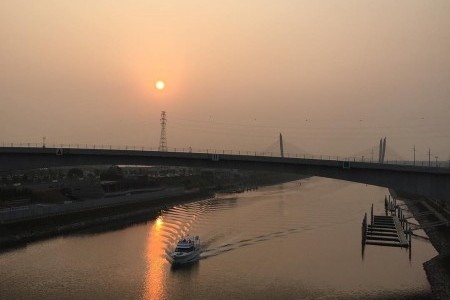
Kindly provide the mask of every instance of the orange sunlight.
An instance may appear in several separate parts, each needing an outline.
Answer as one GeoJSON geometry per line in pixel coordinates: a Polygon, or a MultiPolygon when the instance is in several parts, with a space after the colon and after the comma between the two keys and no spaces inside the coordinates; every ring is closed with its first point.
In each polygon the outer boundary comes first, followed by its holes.
{"type": "Polygon", "coordinates": [[[158,80],[155,85],[156,89],[161,91],[162,90],[165,88],[165,82],[160,80],[158,80]]]}
{"type": "Polygon", "coordinates": [[[163,223],[162,218],[160,215],[153,224],[148,235],[147,249],[146,254],[148,267],[145,280],[145,289],[143,299],[149,300],[154,299],[161,299],[165,298],[165,283],[164,281],[166,269],[163,267],[168,263],[164,256],[164,247],[163,238],[161,235],[161,230],[163,223]]]}

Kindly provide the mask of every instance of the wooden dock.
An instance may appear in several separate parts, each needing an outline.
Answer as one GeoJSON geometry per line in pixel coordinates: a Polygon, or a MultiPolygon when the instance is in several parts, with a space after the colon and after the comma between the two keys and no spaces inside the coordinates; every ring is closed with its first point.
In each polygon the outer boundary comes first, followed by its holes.
{"type": "Polygon", "coordinates": [[[409,231],[408,225],[404,219],[400,209],[396,210],[393,214],[389,215],[379,216],[373,215],[373,204],[371,210],[370,220],[367,220],[367,212],[365,215],[362,224],[362,241],[363,245],[373,245],[397,247],[403,247],[408,248],[410,245],[411,239],[409,234],[405,234],[409,231]]]}

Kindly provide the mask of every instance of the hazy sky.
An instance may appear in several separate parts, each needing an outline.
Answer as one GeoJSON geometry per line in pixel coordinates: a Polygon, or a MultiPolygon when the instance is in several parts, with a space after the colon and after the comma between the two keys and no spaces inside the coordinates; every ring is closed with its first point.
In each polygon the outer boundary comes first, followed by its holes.
{"type": "Polygon", "coordinates": [[[386,136],[389,144],[403,159],[412,158],[412,146],[416,145],[418,159],[425,159],[428,148],[441,159],[449,160],[450,150],[450,1],[423,0],[371,1],[232,0],[228,1],[159,0],[123,1],[0,0],[0,142],[40,142],[45,135],[48,143],[75,143],[158,146],[160,131],[160,111],[166,110],[168,118],[168,147],[181,147],[247,150],[265,150],[277,140],[280,131],[286,141],[309,153],[349,155],[357,154],[376,146],[380,138],[386,136]],[[165,81],[166,89],[158,92],[153,86],[158,78],[165,81]]]}

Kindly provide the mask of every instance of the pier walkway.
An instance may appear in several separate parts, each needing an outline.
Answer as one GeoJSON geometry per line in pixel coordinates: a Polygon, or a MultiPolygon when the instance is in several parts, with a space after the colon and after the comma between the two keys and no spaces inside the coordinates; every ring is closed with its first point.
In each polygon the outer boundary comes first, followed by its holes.
{"type": "Polygon", "coordinates": [[[404,247],[408,248],[410,245],[410,235],[405,233],[409,231],[407,223],[403,221],[402,216],[397,215],[373,216],[373,204],[372,206],[370,220],[370,225],[368,222],[366,213],[362,223],[362,241],[363,245],[376,245],[383,246],[404,247]]]}

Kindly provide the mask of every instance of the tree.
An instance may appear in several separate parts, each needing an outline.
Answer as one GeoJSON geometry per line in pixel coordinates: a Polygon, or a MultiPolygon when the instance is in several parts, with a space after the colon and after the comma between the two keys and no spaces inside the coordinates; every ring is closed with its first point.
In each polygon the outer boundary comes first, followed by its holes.
{"type": "Polygon", "coordinates": [[[68,171],[67,176],[69,178],[83,178],[83,171],[81,169],[77,168],[73,168],[68,171]]]}
{"type": "Polygon", "coordinates": [[[123,172],[121,168],[117,166],[110,166],[106,171],[102,172],[100,176],[101,180],[119,180],[123,179],[123,172]]]}

